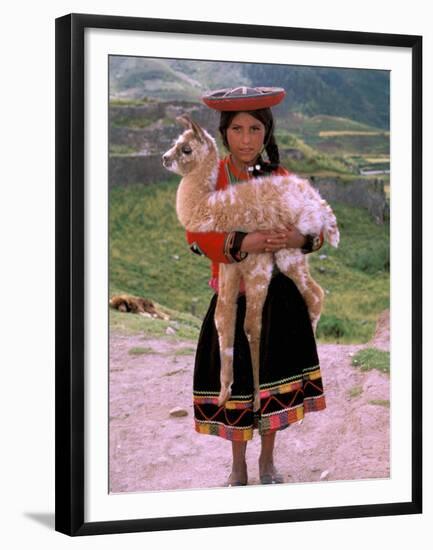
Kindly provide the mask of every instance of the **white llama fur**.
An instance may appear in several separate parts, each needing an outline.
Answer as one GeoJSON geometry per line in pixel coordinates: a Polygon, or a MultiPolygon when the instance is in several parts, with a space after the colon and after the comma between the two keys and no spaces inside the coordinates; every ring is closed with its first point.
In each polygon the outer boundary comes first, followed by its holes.
{"type": "MultiPolygon", "coordinates": [[[[194,232],[217,231],[221,232],[284,229],[291,223],[303,234],[323,234],[325,239],[333,246],[338,246],[339,233],[335,216],[331,208],[307,180],[296,175],[280,176],[271,175],[242,182],[223,190],[216,190],[219,157],[215,141],[205,130],[185,115],[177,119],[187,128],[177,140],[172,148],[163,155],[163,163],[166,168],[183,176],[177,190],[176,209],[179,221],[188,230],[194,232]]],[[[323,289],[311,278],[308,266],[308,257],[298,249],[284,249],[274,253],[250,254],[240,263],[220,264],[218,298],[215,313],[215,322],[219,339],[221,366],[221,389],[218,400],[220,407],[230,398],[233,379],[233,350],[237,299],[241,277],[245,282],[246,308],[244,328],[250,346],[254,385],[254,411],[260,407],[259,386],[259,352],[262,311],[274,264],[296,284],[306,303],[314,332],[320,317],[324,295],[323,289]]]]}

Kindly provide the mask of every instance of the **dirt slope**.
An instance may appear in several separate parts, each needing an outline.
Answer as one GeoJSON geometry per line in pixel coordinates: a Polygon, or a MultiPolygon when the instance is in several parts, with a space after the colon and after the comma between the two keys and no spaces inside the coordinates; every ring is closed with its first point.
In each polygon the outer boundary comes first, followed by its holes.
{"type": "MultiPolygon", "coordinates": [[[[224,486],[230,471],[231,459],[230,443],[218,437],[197,434],[194,429],[191,392],[195,342],[174,342],[163,339],[149,339],[138,336],[126,337],[111,333],[110,342],[110,475],[112,493],[224,486]],[[188,415],[176,417],[170,415],[170,411],[177,407],[183,409],[188,415]],[[134,355],[128,354],[128,350],[136,347],[145,348],[147,353],[134,355]]],[[[385,311],[380,318],[374,339],[367,345],[345,345],[327,344],[319,346],[319,354],[327,401],[327,409],[321,412],[308,414],[302,422],[292,426],[276,435],[275,463],[288,482],[309,482],[323,480],[341,480],[375,478],[387,478],[389,474],[389,377],[375,370],[363,373],[351,365],[351,356],[360,349],[373,345],[382,350],[389,350],[389,314],[385,311]]],[[[258,484],[258,460],[260,440],[255,431],[255,438],[248,444],[247,457],[250,484],[258,484]]]]}

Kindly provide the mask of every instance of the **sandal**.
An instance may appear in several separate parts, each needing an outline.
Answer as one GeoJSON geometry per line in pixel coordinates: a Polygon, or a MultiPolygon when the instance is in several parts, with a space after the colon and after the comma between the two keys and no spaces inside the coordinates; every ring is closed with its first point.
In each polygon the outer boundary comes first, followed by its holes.
{"type": "Polygon", "coordinates": [[[240,481],[235,481],[233,482],[228,482],[226,485],[226,487],[246,486],[248,484],[240,481]]]}
{"type": "Polygon", "coordinates": [[[225,485],[227,487],[247,486],[248,482],[238,481],[230,481],[230,477],[231,477],[230,475],[225,485]]]}
{"type": "Polygon", "coordinates": [[[280,484],[284,483],[284,476],[277,472],[272,473],[274,474],[264,474],[260,476],[260,483],[263,484],[280,484]]]}

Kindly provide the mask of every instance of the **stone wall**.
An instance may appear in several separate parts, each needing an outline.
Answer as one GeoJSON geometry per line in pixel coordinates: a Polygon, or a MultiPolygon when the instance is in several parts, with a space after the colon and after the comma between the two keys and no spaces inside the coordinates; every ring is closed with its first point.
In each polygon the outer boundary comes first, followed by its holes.
{"type": "Polygon", "coordinates": [[[331,205],[335,202],[339,202],[353,206],[358,207],[366,208],[377,223],[382,223],[389,218],[389,207],[384,188],[384,184],[382,180],[377,178],[373,179],[369,178],[358,178],[348,181],[338,178],[328,178],[312,177],[310,179],[315,188],[317,188],[320,193],[331,205]]]}
{"type": "Polygon", "coordinates": [[[110,188],[116,186],[126,186],[132,184],[141,184],[145,185],[160,181],[165,181],[173,177],[162,165],[160,154],[147,155],[149,156],[139,155],[111,156],[109,160],[109,184],[110,188]]]}
{"type": "Polygon", "coordinates": [[[139,107],[123,106],[111,106],[110,111],[111,121],[109,139],[110,145],[134,149],[136,153],[149,155],[162,154],[170,147],[174,139],[180,135],[184,128],[176,121],[176,117],[185,114],[189,115],[197,122],[213,134],[217,133],[218,115],[206,107],[185,102],[174,102],[169,104],[165,103],[153,103],[139,107]],[[134,119],[138,121],[145,119],[145,126],[141,128],[121,123],[134,119]]]}
{"type": "MultiPolygon", "coordinates": [[[[379,179],[359,178],[348,182],[338,178],[323,178],[313,177],[309,179],[324,198],[331,204],[338,202],[367,209],[377,223],[382,223],[389,217],[389,209],[384,190],[383,181],[379,179]]],[[[176,176],[166,170],[162,165],[160,154],[146,155],[111,156],[109,164],[109,186],[125,186],[131,184],[147,184],[165,180],[176,177],[180,180],[180,176],[176,176]]]]}
{"type": "MultiPolygon", "coordinates": [[[[109,187],[136,184],[148,184],[176,177],[162,166],[161,156],[172,146],[174,140],[182,133],[183,127],[175,121],[178,115],[188,114],[213,135],[217,136],[219,117],[217,113],[200,104],[179,101],[170,103],[154,102],[137,107],[113,105],[110,109],[111,124],[109,140],[112,146],[135,150],[135,154],[110,154],[109,165],[109,187]],[[121,121],[126,121],[131,118],[144,119],[144,128],[123,126],[121,121]]],[[[340,202],[354,206],[366,208],[378,224],[382,223],[389,216],[389,212],[382,179],[362,177],[349,181],[336,177],[312,177],[311,181],[325,199],[331,203],[340,202]]],[[[302,160],[303,156],[302,152],[295,149],[281,150],[282,157],[302,160]]]]}

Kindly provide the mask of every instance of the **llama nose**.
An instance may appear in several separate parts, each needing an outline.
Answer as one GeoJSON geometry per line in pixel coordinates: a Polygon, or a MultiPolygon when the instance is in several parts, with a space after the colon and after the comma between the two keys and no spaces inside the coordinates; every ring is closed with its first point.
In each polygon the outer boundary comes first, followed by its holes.
{"type": "Polygon", "coordinates": [[[168,162],[168,156],[167,154],[163,154],[162,157],[162,162],[164,166],[167,166],[168,162]]]}

